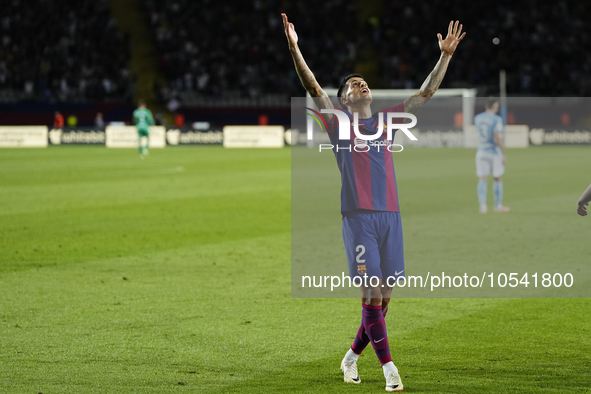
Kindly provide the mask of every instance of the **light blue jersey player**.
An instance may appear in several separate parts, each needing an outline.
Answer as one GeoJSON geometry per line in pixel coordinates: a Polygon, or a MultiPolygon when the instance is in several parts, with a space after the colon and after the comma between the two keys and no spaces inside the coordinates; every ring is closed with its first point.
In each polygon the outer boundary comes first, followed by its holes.
{"type": "Polygon", "coordinates": [[[509,212],[509,208],[502,205],[503,193],[503,184],[501,178],[505,170],[505,164],[506,158],[504,148],[504,128],[502,118],[497,114],[499,107],[498,101],[494,98],[489,98],[485,106],[485,112],[476,115],[474,121],[476,127],[479,135],[479,140],[478,149],[476,155],[476,173],[479,179],[477,190],[480,207],[480,213],[487,213],[487,204],[488,178],[491,173],[494,179],[493,189],[494,199],[494,212],[509,212]]]}

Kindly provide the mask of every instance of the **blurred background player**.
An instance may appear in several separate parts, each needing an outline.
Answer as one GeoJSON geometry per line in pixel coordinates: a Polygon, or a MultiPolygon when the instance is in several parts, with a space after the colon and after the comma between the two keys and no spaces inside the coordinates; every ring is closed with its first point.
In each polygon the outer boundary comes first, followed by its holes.
{"type": "Polygon", "coordinates": [[[499,109],[499,102],[494,98],[489,98],[485,106],[485,112],[476,115],[474,121],[476,127],[479,135],[479,142],[476,157],[476,174],[480,178],[477,187],[477,191],[480,208],[480,213],[487,213],[487,205],[488,178],[491,173],[494,179],[493,189],[494,199],[494,212],[509,212],[509,208],[502,205],[503,193],[503,185],[501,177],[504,174],[506,158],[503,142],[504,138],[504,128],[502,119],[497,113],[499,109]]]}
{"type": "Polygon", "coordinates": [[[583,193],[579,199],[577,203],[577,211],[580,216],[585,216],[588,214],[586,208],[589,202],[591,202],[591,185],[589,185],[589,186],[583,193]]]}
{"type": "Polygon", "coordinates": [[[148,154],[149,146],[149,126],[154,125],[154,120],[152,114],[150,110],[146,108],[146,104],[144,100],[139,100],[139,106],[133,113],[133,119],[134,123],[137,128],[139,140],[139,153],[142,158],[148,154]]]}
{"type": "MultiPolygon", "coordinates": [[[[398,369],[393,363],[389,346],[385,318],[390,300],[392,289],[386,282],[384,278],[404,276],[404,261],[402,231],[392,154],[389,149],[381,149],[377,146],[364,145],[369,149],[361,151],[345,149],[334,151],[342,177],[341,210],[343,217],[343,237],[349,265],[349,275],[352,279],[363,276],[380,278],[377,286],[361,284],[362,322],[351,346],[341,363],[345,383],[361,383],[356,362],[367,345],[371,343],[383,369],[386,380],[386,392],[402,392],[403,388],[398,369]]],[[[287,14],[282,14],[285,33],[296,71],[303,86],[314,100],[319,109],[342,110],[350,119],[355,112],[363,129],[369,134],[375,135],[378,130],[378,113],[373,113],[370,107],[372,100],[371,92],[366,81],[358,74],[352,74],[344,78],[338,91],[338,99],[347,110],[335,108],[331,100],[319,84],[306,63],[297,44],[298,38],[293,24],[288,22],[287,14]]],[[[451,21],[448,28],[448,34],[444,40],[441,35],[437,34],[440,50],[440,59],[417,93],[398,105],[384,109],[379,113],[394,112],[416,113],[434,94],[442,82],[453,53],[466,33],[461,34],[462,25],[451,21]]],[[[339,124],[333,113],[325,113],[324,118],[330,124],[327,130],[333,146],[339,146],[338,134],[339,124]]],[[[350,148],[358,143],[352,130],[349,139],[341,141],[350,148]]],[[[385,131],[378,138],[386,144],[391,144],[385,131]]]]}

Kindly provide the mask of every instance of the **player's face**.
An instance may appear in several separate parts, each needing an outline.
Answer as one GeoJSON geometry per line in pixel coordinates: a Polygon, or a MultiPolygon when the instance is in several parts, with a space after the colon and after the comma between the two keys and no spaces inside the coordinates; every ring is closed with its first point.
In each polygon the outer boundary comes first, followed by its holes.
{"type": "Polygon", "coordinates": [[[367,84],[363,79],[358,77],[354,77],[347,81],[347,90],[342,100],[342,103],[352,105],[359,104],[363,102],[367,102],[367,104],[370,104],[372,100],[371,92],[367,84]]]}

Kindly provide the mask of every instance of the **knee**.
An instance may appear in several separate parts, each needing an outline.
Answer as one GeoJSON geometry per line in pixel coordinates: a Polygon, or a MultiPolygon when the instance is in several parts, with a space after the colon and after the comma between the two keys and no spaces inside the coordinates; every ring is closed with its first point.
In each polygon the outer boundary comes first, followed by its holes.
{"type": "Polygon", "coordinates": [[[364,304],[372,306],[382,306],[382,299],[380,298],[364,298],[363,301],[364,304]]]}
{"type": "Polygon", "coordinates": [[[382,306],[382,303],[383,299],[380,290],[376,288],[365,288],[362,295],[362,302],[367,305],[376,306],[382,306]]]}

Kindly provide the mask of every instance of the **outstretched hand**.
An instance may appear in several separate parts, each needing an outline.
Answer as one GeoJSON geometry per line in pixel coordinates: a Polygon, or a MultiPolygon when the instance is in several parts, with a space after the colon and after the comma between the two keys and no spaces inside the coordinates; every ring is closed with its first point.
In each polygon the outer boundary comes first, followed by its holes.
{"type": "Polygon", "coordinates": [[[288,41],[289,48],[293,48],[297,47],[298,37],[293,24],[289,22],[286,14],[282,13],[283,24],[284,26],[284,31],[288,41]]]}
{"type": "Polygon", "coordinates": [[[439,46],[442,52],[450,56],[454,53],[458,45],[463,38],[466,34],[465,32],[460,36],[462,29],[463,25],[459,24],[459,21],[456,21],[454,26],[454,24],[451,20],[448,29],[448,33],[445,39],[442,39],[442,36],[439,32],[437,35],[439,42],[439,46]]]}
{"type": "Polygon", "coordinates": [[[581,200],[579,200],[577,204],[577,213],[581,216],[585,216],[589,213],[587,211],[588,202],[585,202],[581,200]]]}

